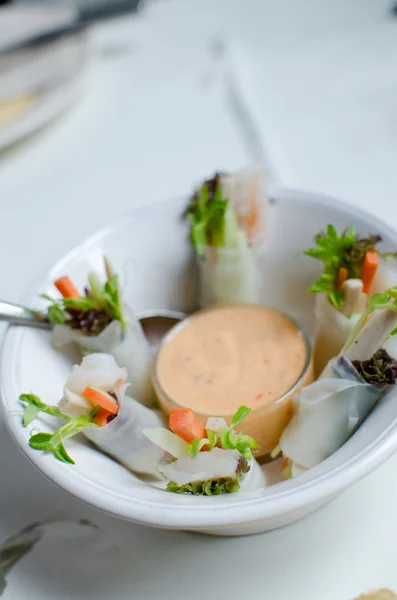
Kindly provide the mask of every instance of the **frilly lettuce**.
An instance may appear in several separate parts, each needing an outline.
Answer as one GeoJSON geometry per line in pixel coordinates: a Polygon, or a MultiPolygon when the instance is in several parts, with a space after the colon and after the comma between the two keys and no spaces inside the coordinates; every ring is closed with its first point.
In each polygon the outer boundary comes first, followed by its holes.
{"type": "Polygon", "coordinates": [[[221,175],[217,173],[212,179],[205,182],[193,196],[187,209],[185,215],[191,220],[191,240],[198,255],[202,257],[205,256],[206,246],[229,248],[240,248],[249,244],[244,230],[240,227],[234,210],[226,198],[222,196],[221,175]]]}
{"type": "Polygon", "coordinates": [[[198,496],[209,496],[233,493],[238,491],[240,487],[240,482],[244,474],[248,473],[250,467],[247,460],[243,457],[241,457],[238,464],[235,478],[226,478],[212,479],[205,481],[201,481],[188,483],[179,486],[176,482],[172,481],[169,482],[166,489],[171,492],[178,493],[186,493],[198,496]]]}

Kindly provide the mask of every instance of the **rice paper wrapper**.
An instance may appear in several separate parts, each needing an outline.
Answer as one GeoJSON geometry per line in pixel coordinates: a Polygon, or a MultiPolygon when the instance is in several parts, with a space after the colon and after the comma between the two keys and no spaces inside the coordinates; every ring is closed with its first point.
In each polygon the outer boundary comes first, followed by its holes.
{"type": "MultiPolygon", "coordinates": [[[[174,481],[180,486],[191,483],[226,478],[233,480],[237,480],[236,470],[241,456],[237,450],[232,450],[217,448],[213,448],[210,452],[200,452],[194,459],[187,455],[169,464],[162,468],[162,472],[169,481],[174,481]]],[[[247,492],[259,489],[265,486],[265,478],[260,466],[253,458],[249,463],[250,469],[240,480],[240,488],[237,493],[244,491],[247,492]]]]}
{"type": "Polygon", "coordinates": [[[302,388],[295,397],[296,411],[294,416],[282,434],[279,444],[284,455],[302,467],[310,468],[318,464],[331,455],[343,445],[360,425],[385,391],[385,386],[376,386],[365,382],[346,358],[342,357],[331,362],[333,376],[318,380],[306,387],[302,388]]]}
{"type": "Polygon", "coordinates": [[[123,331],[120,321],[114,320],[97,336],[87,336],[64,325],[56,325],[53,330],[52,343],[55,350],[61,350],[63,346],[74,343],[80,347],[82,356],[96,352],[111,354],[115,359],[119,367],[127,367],[130,394],[139,402],[146,405],[151,405],[154,400],[154,392],[151,381],[151,356],[149,344],[137,319],[132,315],[128,322],[127,330],[123,331]]]}
{"type": "Polygon", "coordinates": [[[264,474],[258,462],[254,458],[249,462],[250,470],[244,476],[240,483],[240,490],[236,493],[249,492],[264,488],[266,485],[266,479],[264,474]]]}
{"type": "Polygon", "coordinates": [[[142,405],[138,402],[124,393],[129,384],[125,384],[117,394],[119,409],[117,416],[108,424],[100,428],[86,429],[83,434],[101,450],[135,473],[162,479],[159,468],[164,456],[164,452],[150,441],[143,433],[143,428],[164,427],[164,422],[156,412],[142,405]]]}
{"type": "Polygon", "coordinates": [[[268,204],[264,183],[264,173],[260,170],[245,170],[229,175],[221,175],[222,196],[227,198],[235,210],[239,224],[245,231],[250,242],[255,245],[259,245],[264,243],[266,235],[268,204]],[[255,214],[255,222],[252,224],[252,215],[255,214]]]}
{"type": "Polygon", "coordinates": [[[198,258],[200,282],[200,307],[206,307],[219,304],[246,303],[258,303],[260,298],[260,279],[256,256],[254,250],[250,247],[232,249],[228,248],[213,248],[207,247],[206,256],[198,258]]]}
{"type": "Polygon", "coordinates": [[[397,261],[393,260],[387,261],[381,260],[377,269],[376,274],[371,287],[370,294],[381,293],[394,286],[397,285],[397,261]]]}
{"type": "Polygon", "coordinates": [[[356,314],[349,318],[335,308],[328,300],[325,294],[316,294],[315,304],[316,334],[314,352],[314,367],[317,374],[321,373],[331,359],[338,355],[348,338],[358,320],[360,315],[356,314]]]}
{"type": "MultiPolygon", "coordinates": [[[[314,361],[315,371],[317,374],[321,373],[331,359],[337,356],[342,349],[360,316],[359,313],[353,315],[349,318],[335,308],[328,300],[325,294],[320,293],[316,295],[315,306],[316,330],[316,335],[314,353],[314,361]]],[[[393,286],[397,284],[397,266],[394,261],[391,262],[381,261],[377,270],[375,278],[370,291],[370,295],[383,292],[393,286]]]]}

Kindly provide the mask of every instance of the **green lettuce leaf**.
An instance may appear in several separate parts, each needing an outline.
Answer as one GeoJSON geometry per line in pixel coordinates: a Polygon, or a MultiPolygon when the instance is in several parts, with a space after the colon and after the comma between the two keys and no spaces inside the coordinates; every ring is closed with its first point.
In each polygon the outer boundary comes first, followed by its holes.
{"type": "Polygon", "coordinates": [[[248,244],[244,230],[239,227],[236,215],[229,203],[227,199],[222,197],[221,183],[220,174],[216,174],[212,179],[204,182],[200,189],[194,194],[185,213],[191,223],[191,241],[198,255],[204,258],[207,246],[230,248],[238,248],[241,244],[241,239],[245,238],[247,246],[248,244]]]}
{"type": "Polygon", "coordinates": [[[337,289],[338,275],[341,268],[347,269],[348,278],[359,278],[367,251],[375,251],[385,259],[397,258],[397,253],[381,253],[376,246],[382,239],[377,235],[370,235],[364,238],[357,235],[355,227],[346,228],[340,236],[332,225],[328,225],[326,232],[321,232],[315,237],[316,246],[305,251],[305,254],[323,262],[324,268],[323,272],[319,278],[309,289],[309,293],[324,293],[332,304],[339,310],[343,305],[343,293],[337,289]]]}
{"type": "Polygon", "coordinates": [[[188,449],[190,457],[194,459],[204,446],[209,451],[216,447],[220,447],[224,449],[238,450],[245,459],[251,460],[252,456],[252,450],[258,449],[258,445],[252,437],[242,433],[238,433],[233,429],[239,424],[250,414],[251,410],[245,406],[241,406],[232,418],[230,427],[220,429],[216,431],[206,430],[207,438],[200,440],[196,439],[189,445],[188,449]]]}

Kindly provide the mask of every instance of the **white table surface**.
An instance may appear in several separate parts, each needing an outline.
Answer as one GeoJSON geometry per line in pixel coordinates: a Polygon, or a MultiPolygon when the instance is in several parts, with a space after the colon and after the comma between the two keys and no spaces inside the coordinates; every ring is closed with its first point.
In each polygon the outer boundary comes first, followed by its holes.
{"type": "MultiPolygon", "coordinates": [[[[384,19],[390,2],[376,0],[276,2],[218,0],[215,11],[212,1],[166,0],[150,7],[139,19],[124,18],[99,28],[92,37],[96,55],[85,97],[57,122],[0,157],[0,297],[16,301],[33,278],[84,237],[136,207],[187,192],[197,180],[219,168],[234,170],[249,164],[250,156],[230,111],[222,85],[214,79],[210,45],[219,35],[249,45],[255,43],[256,52],[272,52],[277,44],[298,44],[302,35],[318,41],[321,52],[321,36],[375,26],[384,19]]],[[[49,539],[41,542],[45,555],[38,547],[12,570],[4,599],[132,598],[156,600],[246,597],[261,600],[349,600],[370,588],[387,587],[397,590],[397,494],[397,456],[314,515],[282,530],[245,538],[220,539],[178,532],[159,531],[117,521],[80,503],[54,487],[32,469],[0,423],[0,542],[29,522],[59,515],[74,518],[89,518],[103,527],[106,536],[120,547],[117,560],[108,570],[101,565],[101,576],[93,577],[93,566],[79,571],[79,578],[73,576],[73,568],[78,566],[76,556],[71,556],[67,566],[59,561],[49,539]]],[[[358,189],[360,174],[350,173],[349,190],[358,189]]]]}

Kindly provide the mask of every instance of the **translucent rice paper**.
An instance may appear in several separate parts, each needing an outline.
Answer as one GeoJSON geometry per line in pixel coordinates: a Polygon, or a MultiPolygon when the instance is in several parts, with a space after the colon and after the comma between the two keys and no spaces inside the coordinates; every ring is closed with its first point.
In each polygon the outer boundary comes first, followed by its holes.
{"type": "MultiPolygon", "coordinates": [[[[329,361],[334,357],[338,355],[346,342],[358,319],[360,314],[354,314],[349,318],[335,308],[328,300],[325,294],[320,293],[316,295],[315,312],[317,333],[315,342],[314,361],[315,371],[317,375],[321,373],[329,361]]],[[[384,291],[397,284],[397,268],[394,261],[390,263],[381,260],[375,278],[370,291],[370,295],[384,291]]]]}
{"type": "Polygon", "coordinates": [[[378,386],[366,383],[357,372],[352,365],[344,356],[331,362],[333,377],[321,379],[300,390],[295,397],[296,413],[282,434],[279,444],[284,455],[293,461],[293,473],[299,473],[300,467],[310,468],[318,464],[331,455],[343,445],[359,426],[379,399],[385,390],[385,386],[378,386]]]}
{"type": "Polygon", "coordinates": [[[119,367],[127,367],[131,395],[139,402],[146,405],[151,405],[154,400],[154,393],[150,377],[151,365],[151,356],[149,344],[137,319],[132,315],[128,321],[127,330],[123,331],[120,321],[114,320],[97,336],[91,336],[83,335],[80,331],[72,329],[64,325],[56,325],[53,330],[52,343],[56,350],[61,350],[63,346],[73,343],[77,344],[80,348],[83,356],[92,353],[109,353],[114,357],[119,367]]]}
{"type": "Polygon", "coordinates": [[[371,294],[382,292],[396,285],[397,285],[397,261],[393,260],[387,261],[381,260],[378,267],[374,280],[371,287],[371,294]]]}
{"type": "Polygon", "coordinates": [[[260,296],[260,278],[254,249],[248,246],[236,249],[226,248],[207,248],[206,257],[198,257],[200,280],[200,307],[206,307],[219,304],[246,303],[258,303],[260,296]]]}
{"type": "MultiPolygon", "coordinates": [[[[241,456],[237,450],[231,450],[218,448],[214,448],[208,452],[201,452],[193,459],[187,455],[170,464],[162,468],[162,472],[169,481],[175,481],[179,487],[189,483],[228,478],[232,480],[237,480],[236,470],[241,456]]],[[[265,479],[260,467],[253,458],[249,463],[250,469],[240,480],[240,491],[252,491],[265,486],[265,479]]]]}
{"type": "Polygon", "coordinates": [[[251,244],[256,245],[261,244],[265,241],[266,233],[268,206],[268,202],[265,190],[263,172],[259,170],[248,170],[239,172],[234,174],[221,176],[221,185],[223,197],[228,199],[236,214],[240,226],[245,232],[251,244]],[[256,218],[253,222],[253,216],[256,218]]]}
{"type": "Polygon", "coordinates": [[[128,384],[124,384],[116,394],[119,404],[119,411],[116,417],[108,424],[99,428],[85,430],[84,435],[94,443],[99,449],[108,454],[133,472],[142,475],[158,478],[162,478],[159,469],[160,464],[165,452],[150,442],[147,437],[142,434],[144,428],[163,427],[164,423],[158,414],[125,394],[128,384]]]}
{"type": "Polygon", "coordinates": [[[321,293],[316,295],[315,302],[315,314],[317,331],[315,343],[314,358],[314,364],[315,372],[318,376],[333,357],[337,356],[343,347],[359,318],[360,314],[355,314],[348,318],[331,304],[325,294],[321,293]]]}

